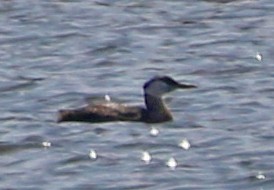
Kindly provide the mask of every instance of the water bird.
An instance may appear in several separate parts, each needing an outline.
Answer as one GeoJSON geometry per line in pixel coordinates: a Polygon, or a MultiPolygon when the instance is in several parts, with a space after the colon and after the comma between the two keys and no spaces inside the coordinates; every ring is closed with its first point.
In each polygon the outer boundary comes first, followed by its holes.
{"type": "Polygon", "coordinates": [[[59,110],[58,115],[58,122],[86,122],[95,123],[102,122],[125,121],[139,122],[150,123],[158,123],[170,121],[173,119],[171,114],[167,107],[162,98],[164,95],[177,89],[184,89],[195,88],[195,85],[186,84],[182,84],[176,81],[168,76],[158,76],[153,78],[146,82],[143,86],[145,107],[135,106],[130,106],[109,101],[99,104],[91,104],[87,106],[80,108],[68,110],[59,110]]]}

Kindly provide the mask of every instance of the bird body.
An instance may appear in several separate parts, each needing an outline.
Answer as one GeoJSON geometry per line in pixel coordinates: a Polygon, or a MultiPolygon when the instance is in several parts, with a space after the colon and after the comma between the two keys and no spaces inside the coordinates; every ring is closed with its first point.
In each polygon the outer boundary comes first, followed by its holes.
{"type": "Polygon", "coordinates": [[[153,123],[159,123],[168,121],[172,120],[172,116],[170,112],[164,102],[162,98],[163,95],[174,90],[178,88],[194,88],[197,86],[181,84],[169,77],[164,76],[162,77],[156,77],[150,80],[144,84],[144,95],[145,103],[146,107],[130,106],[122,104],[111,102],[112,101],[93,105],[89,105],[85,107],[72,110],[60,110],[58,117],[58,122],[67,122],[71,121],[96,123],[101,122],[126,121],[138,122],[153,123]]]}

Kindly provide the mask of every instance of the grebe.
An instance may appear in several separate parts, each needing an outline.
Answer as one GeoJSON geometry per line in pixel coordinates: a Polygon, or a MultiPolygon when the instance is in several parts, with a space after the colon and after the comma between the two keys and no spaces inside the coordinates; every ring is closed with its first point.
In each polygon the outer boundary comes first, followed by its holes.
{"type": "Polygon", "coordinates": [[[88,122],[93,123],[100,122],[123,121],[143,122],[148,123],[159,123],[168,121],[172,120],[172,116],[162,99],[163,95],[176,89],[182,89],[195,88],[195,85],[180,84],[173,79],[167,76],[162,76],[158,77],[155,77],[145,83],[143,87],[144,91],[144,95],[145,103],[146,107],[129,106],[112,102],[106,102],[101,104],[89,105],[85,107],[72,110],[60,110],[58,114],[58,122],[69,122],[73,121],[80,122],[88,122]]]}

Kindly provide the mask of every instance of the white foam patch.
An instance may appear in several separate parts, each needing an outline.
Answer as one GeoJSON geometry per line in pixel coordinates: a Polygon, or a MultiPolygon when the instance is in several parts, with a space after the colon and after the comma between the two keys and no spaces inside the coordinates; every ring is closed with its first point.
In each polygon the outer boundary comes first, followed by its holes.
{"type": "Polygon", "coordinates": [[[141,160],[145,162],[147,164],[149,164],[150,163],[152,158],[149,152],[145,151],[141,153],[143,154],[142,155],[141,160]]]}
{"type": "Polygon", "coordinates": [[[166,164],[170,169],[175,170],[178,164],[177,163],[176,159],[174,157],[170,157],[172,158],[169,158],[167,162],[166,163],[166,164]]]}
{"type": "Polygon", "coordinates": [[[89,155],[90,159],[95,160],[97,159],[97,154],[95,150],[91,149],[89,153],[89,155]]]}

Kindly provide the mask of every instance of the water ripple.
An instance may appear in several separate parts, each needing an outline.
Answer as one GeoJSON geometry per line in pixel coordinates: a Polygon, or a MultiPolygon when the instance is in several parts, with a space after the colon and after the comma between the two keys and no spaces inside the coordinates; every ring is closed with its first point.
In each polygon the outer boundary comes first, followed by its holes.
{"type": "Polygon", "coordinates": [[[268,0],[254,1],[239,0],[159,1],[66,1],[61,0],[32,2],[0,1],[0,64],[0,100],[1,110],[0,149],[2,169],[0,173],[1,189],[70,189],[215,189],[271,189],[273,185],[273,132],[273,64],[273,2],[268,0]],[[197,85],[198,89],[191,91],[178,91],[168,96],[167,103],[173,113],[174,122],[152,125],[137,123],[112,123],[102,124],[72,123],[56,124],[56,112],[62,108],[76,108],[91,102],[102,101],[107,94],[114,101],[143,105],[143,83],[154,75],[169,75],[180,81],[197,85]],[[147,152],[152,157],[148,163],[142,160],[142,152],[147,152]],[[190,143],[183,148],[178,145],[183,141],[190,143]],[[89,156],[92,149],[97,155],[89,156]]]}

